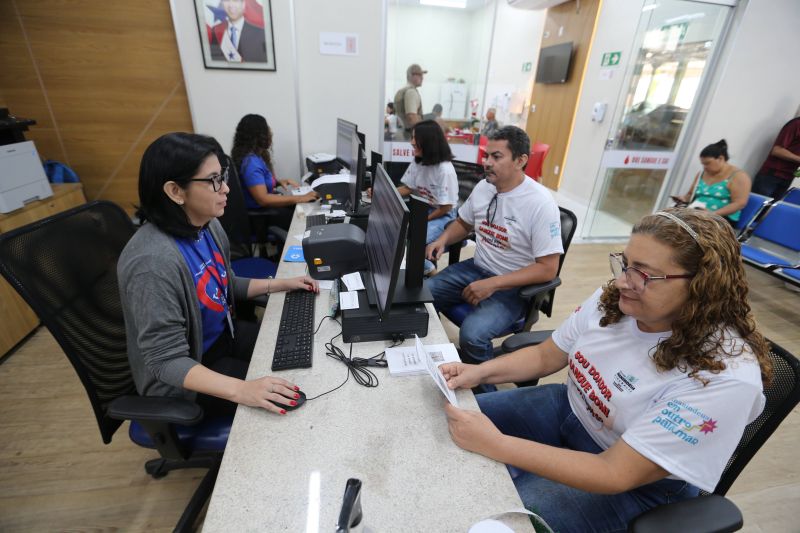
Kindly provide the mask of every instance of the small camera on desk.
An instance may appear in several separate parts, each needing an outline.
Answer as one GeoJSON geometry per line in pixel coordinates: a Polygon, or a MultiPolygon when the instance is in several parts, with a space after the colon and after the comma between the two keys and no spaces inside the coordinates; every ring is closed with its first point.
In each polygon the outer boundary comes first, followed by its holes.
{"type": "Polygon", "coordinates": [[[302,242],[304,256],[307,264],[310,277],[319,280],[334,280],[346,274],[367,269],[367,262],[365,248],[365,234],[363,230],[354,224],[331,224],[320,226],[315,226],[308,230],[302,242]]]}

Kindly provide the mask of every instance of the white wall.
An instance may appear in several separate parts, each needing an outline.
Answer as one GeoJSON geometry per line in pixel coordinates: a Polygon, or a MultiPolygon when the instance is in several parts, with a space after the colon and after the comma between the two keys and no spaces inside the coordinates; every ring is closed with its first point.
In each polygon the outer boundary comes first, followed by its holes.
{"type": "Polygon", "coordinates": [[[800,69],[797,62],[800,56],[800,4],[797,0],[751,0],[739,6],[732,32],[732,38],[722,57],[718,78],[714,80],[713,96],[699,120],[702,125],[690,141],[686,159],[676,170],[685,178],[675,190],[686,189],[699,166],[697,157],[702,148],[724,137],[727,141],[732,163],[744,169],[753,177],[765,159],[781,127],[797,113],[800,100],[800,69]]]}
{"type": "Polygon", "coordinates": [[[337,116],[354,120],[366,135],[368,149],[375,149],[383,113],[379,93],[383,75],[380,69],[382,13],[382,2],[307,0],[273,0],[271,4],[277,72],[204,69],[193,2],[185,0],[171,0],[171,9],[193,123],[195,131],[215,136],[226,150],[230,149],[236,125],[243,114],[256,113],[266,116],[274,135],[273,149],[276,173],[280,178],[296,178],[303,173],[298,135],[297,109],[299,105],[302,150],[305,154],[321,151],[335,153],[335,120],[337,116]],[[323,56],[319,54],[318,31],[359,33],[360,56],[323,56]],[[292,14],[290,10],[294,3],[297,11],[297,61],[301,68],[295,72],[295,45],[292,34],[292,14]],[[295,84],[296,73],[301,86],[295,84]]]}
{"type": "Polygon", "coordinates": [[[497,17],[490,62],[485,108],[497,107],[497,117],[500,122],[525,128],[535,73],[546,16],[546,10],[526,10],[513,8],[504,0],[499,0],[497,6],[497,17]],[[531,63],[531,71],[523,72],[522,67],[527,61],[531,63]]]}
{"type": "MultiPolygon", "coordinates": [[[[381,102],[383,53],[382,44],[382,2],[357,0],[295,0],[298,52],[298,64],[302,144],[305,153],[326,152],[335,154],[336,118],[342,118],[357,123],[360,132],[365,133],[367,156],[370,150],[379,151],[383,135],[383,117],[385,104],[381,102]],[[342,56],[322,55],[319,51],[319,32],[338,32],[358,34],[359,56],[342,56]]],[[[284,0],[273,0],[273,4],[284,0]]]]}

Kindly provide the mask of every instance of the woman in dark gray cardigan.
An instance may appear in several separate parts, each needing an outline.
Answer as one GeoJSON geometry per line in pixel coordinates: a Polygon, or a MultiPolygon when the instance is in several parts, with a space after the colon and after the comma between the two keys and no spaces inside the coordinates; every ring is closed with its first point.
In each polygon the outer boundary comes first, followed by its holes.
{"type": "Polygon", "coordinates": [[[140,207],[137,213],[144,224],[127,245],[120,258],[118,272],[127,337],[129,359],[138,391],[141,395],[177,396],[193,399],[203,406],[207,415],[232,414],[239,403],[282,414],[287,411],[269,401],[292,406],[298,397],[299,387],[283,379],[267,376],[251,380],[245,378],[258,331],[258,325],[234,319],[235,302],[274,292],[300,289],[318,292],[318,283],[307,276],[288,279],[253,279],[236,277],[230,266],[228,239],[216,218],[222,215],[226,206],[228,170],[221,167],[222,149],[214,138],[195,134],[173,133],[160,137],[147,148],[141,162],[139,180],[140,207]]]}

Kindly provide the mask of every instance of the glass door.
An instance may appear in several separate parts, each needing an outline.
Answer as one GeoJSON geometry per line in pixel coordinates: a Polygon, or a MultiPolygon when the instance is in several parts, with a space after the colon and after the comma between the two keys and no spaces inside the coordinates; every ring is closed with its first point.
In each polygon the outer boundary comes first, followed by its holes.
{"type": "Polygon", "coordinates": [[[732,12],[732,6],[685,0],[646,0],[642,10],[633,48],[634,59],[626,75],[611,130],[595,183],[582,236],[592,238],[623,237],[628,235],[633,224],[643,216],[652,212],[671,178],[670,173],[682,140],[691,124],[692,110],[708,77],[711,60],[716,53],[732,12]]]}

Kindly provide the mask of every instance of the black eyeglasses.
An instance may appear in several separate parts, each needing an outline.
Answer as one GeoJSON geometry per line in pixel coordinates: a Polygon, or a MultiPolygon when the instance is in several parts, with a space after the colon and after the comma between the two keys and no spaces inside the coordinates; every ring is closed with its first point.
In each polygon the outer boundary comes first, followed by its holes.
{"type": "Polygon", "coordinates": [[[487,208],[486,217],[487,220],[490,225],[493,224],[496,214],[498,203],[498,193],[495,193],[490,202],[487,208]]]}
{"type": "Polygon", "coordinates": [[[207,178],[192,178],[187,181],[211,182],[214,192],[218,192],[221,188],[223,183],[227,184],[229,180],[229,172],[227,167],[223,169],[221,174],[213,174],[207,178]]]}
{"type": "Polygon", "coordinates": [[[638,268],[627,265],[627,261],[622,253],[611,253],[609,256],[611,270],[615,279],[624,274],[626,277],[626,282],[634,291],[638,293],[642,292],[650,281],[676,279],[689,279],[694,277],[694,274],[684,274],[656,276],[646,273],[638,268]],[[630,272],[635,272],[637,276],[632,276],[630,272]]]}

